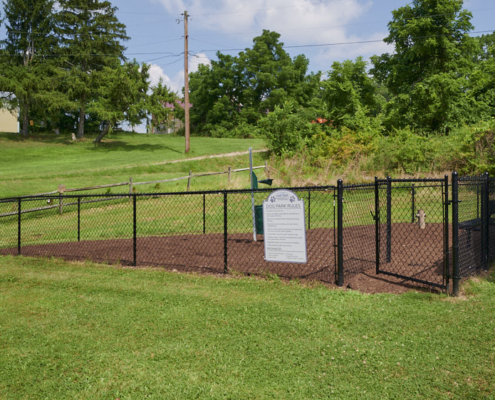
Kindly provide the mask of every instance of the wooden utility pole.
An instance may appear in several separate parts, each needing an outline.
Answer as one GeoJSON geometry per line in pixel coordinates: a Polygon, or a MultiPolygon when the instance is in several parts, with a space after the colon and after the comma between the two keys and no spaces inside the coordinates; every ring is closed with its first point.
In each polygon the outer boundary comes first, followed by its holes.
{"type": "Polygon", "coordinates": [[[184,67],[184,76],[185,84],[184,93],[185,127],[185,153],[188,153],[190,149],[190,132],[189,109],[189,90],[188,67],[188,15],[187,11],[184,11],[184,67]]]}

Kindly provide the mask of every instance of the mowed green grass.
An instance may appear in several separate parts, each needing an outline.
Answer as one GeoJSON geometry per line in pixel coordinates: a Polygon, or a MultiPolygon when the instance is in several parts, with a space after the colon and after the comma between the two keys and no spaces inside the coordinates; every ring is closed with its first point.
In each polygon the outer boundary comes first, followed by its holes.
{"type": "Polygon", "coordinates": [[[38,398],[61,399],[169,399],[214,398],[251,399],[255,398],[300,399],[304,398],[373,399],[393,398],[464,399],[492,398],[495,391],[495,290],[494,277],[464,284],[465,296],[457,299],[435,294],[409,292],[403,295],[369,295],[351,291],[331,290],[322,286],[306,287],[297,283],[283,283],[274,278],[266,280],[232,277],[223,278],[171,273],[149,269],[126,269],[90,264],[71,264],[58,260],[0,257],[0,397],[11,399],[38,398]]]}
{"type": "MultiPolygon", "coordinates": [[[[90,137],[80,141],[71,142],[68,135],[42,134],[23,139],[19,134],[0,133],[0,197],[26,195],[57,190],[59,184],[64,184],[68,188],[73,188],[123,182],[127,182],[132,175],[134,182],[161,180],[187,175],[191,169],[193,173],[204,172],[217,172],[225,170],[230,166],[234,168],[249,167],[248,155],[226,159],[193,161],[169,165],[151,165],[162,162],[243,151],[247,151],[251,147],[255,150],[265,147],[261,139],[221,139],[198,137],[191,137],[191,152],[184,154],[185,138],[166,135],[147,135],[123,132],[113,134],[104,139],[103,143],[95,148],[90,137]]],[[[202,183],[213,186],[228,179],[208,178],[193,181],[192,189],[201,187],[202,183]]],[[[187,183],[183,181],[179,183],[161,185],[161,190],[185,190],[187,183]]],[[[263,165],[262,156],[257,154],[254,161],[258,165],[263,165]]],[[[153,187],[137,186],[140,191],[157,190],[153,187]]],[[[126,191],[115,187],[114,191],[126,191]]]]}

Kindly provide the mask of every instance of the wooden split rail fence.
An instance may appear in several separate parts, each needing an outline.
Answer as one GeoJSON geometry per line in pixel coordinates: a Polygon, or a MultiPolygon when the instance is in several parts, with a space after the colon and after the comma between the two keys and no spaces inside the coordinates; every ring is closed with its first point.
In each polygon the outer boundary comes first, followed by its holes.
{"type": "MultiPolygon", "coordinates": [[[[50,205],[31,209],[21,210],[20,214],[46,210],[57,208],[62,215],[64,206],[69,206],[108,201],[118,199],[122,197],[112,197],[95,200],[88,200],[82,201],[79,198],[77,202],[64,203],[63,193],[78,192],[124,186],[129,186],[129,194],[132,194],[135,186],[142,185],[163,183],[184,180],[188,179],[187,188],[189,192],[192,178],[217,175],[228,174],[228,181],[231,182],[231,174],[245,171],[249,171],[249,168],[233,169],[230,166],[227,171],[216,172],[210,173],[194,174],[190,170],[189,175],[170,179],[144,182],[134,182],[131,176],[128,182],[101,185],[81,188],[70,188],[66,189],[64,185],[59,185],[58,190],[44,193],[40,193],[23,197],[23,201],[29,201],[30,198],[34,199],[39,196],[48,196],[47,201],[50,204],[58,199],[58,204],[50,205]]],[[[1,213],[0,217],[4,217],[18,215],[20,211],[16,210],[8,213],[1,213]]],[[[14,208],[19,206],[14,202],[14,198],[0,200],[0,203],[14,203],[14,208]]],[[[269,172],[267,163],[266,161],[264,166],[257,166],[252,169],[264,169],[267,176],[269,172]]]]}

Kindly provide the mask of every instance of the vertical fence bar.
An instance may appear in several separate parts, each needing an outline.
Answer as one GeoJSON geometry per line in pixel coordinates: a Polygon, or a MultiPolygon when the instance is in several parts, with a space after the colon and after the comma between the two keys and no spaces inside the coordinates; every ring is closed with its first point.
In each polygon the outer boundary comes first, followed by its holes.
{"type": "Polygon", "coordinates": [[[480,239],[481,245],[479,257],[479,264],[476,269],[485,269],[485,248],[486,230],[486,226],[485,222],[486,218],[485,195],[485,174],[482,174],[476,182],[477,193],[478,205],[478,217],[480,220],[480,239]]]}
{"type": "Polygon", "coordinates": [[[391,177],[387,177],[387,241],[386,246],[387,244],[386,255],[386,262],[389,263],[391,262],[391,245],[392,225],[391,218],[392,212],[392,192],[391,177]]]}
{"type": "Polygon", "coordinates": [[[62,193],[59,193],[59,214],[62,215],[63,213],[63,198],[62,193]]]}
{"type": "Polygon", "coordinates": [[[19,196],[18,201],[18,206],[17,204],[18,210],[18,255],[21,255],[21,202],[22,200],[19,196]]]}
{"type": "Polygon", "coordinates": [[[444,180],[444,188],[445,192],[444,203],[444,282],[447,292],[449,291],[450,271],[450,262],[449,239],[449,190],[448,175],[445,175],[444,180]]]}
{"type": "Polygon", "coordinates": [[[416,184],[412,183],[412,189],[411,194],[412,198],[411,213],[411,223],[414,223],[415,221],[415,185],[416,184]]]}
{"type": "Polygon", "coordinates": [[[453,295],[458,297],[459,291],[460,272],[459,267],[459,220],[458,207],[459,203],[458,196],[458,176],[457,172],[452,172],[452,218],[453,240],[453,246],[452,244],[453,252],[453,295]]]}
{"type": "Polygon", "coordinates": [[[228,212],[227,207],[228,205],[227,192],[224,192],[224,273],[227,274],[228,272],[228,248],[227,244],[228,226],[228,212]]]}
{"type": "Polygon", "coordinates": [[[338,275],[338,286],[342,287],[344,283],[343,255],[343,182],[339,178],[337,185],[337,231],[338,239],[337,247],[338,275]]]}
{"type": "Polygon", "coordinates": [[[205,194],[203,194],[203,234],[205,234],[206,230],[206,214],[205,209],[206,207],[205,194]]]}
{"type": "Polygon", "coordinates": [[[380,273],[379,269],[380,265],[380,247],[381,243],[380,232],[380,211],[379,192],[379,188],[378,179],[379,178],[375,177],[375,214],[374,219],[375,217],[375,242],[376,264],[376,274],[380,273]]]}
{"type": "Polygon", "coordinates": [[[136,194],[133,194],[133,266],[137,266],[137,214],[136,194]]]}
{"type": "Polygon", "coordinates": [[[312,229],[311,228],[311,190],[309,190],[308,195],[308,230],[312,229]]]}
{"type": "Polygon", "coordinates": [[[484,219],[485,227],[485,237],[484,241],[485,245],[484,250],[485,254],[484,263],[484,270],[488,270],[489,266],[489,226],[490,218],[489,195],[489,183],[490,181],[488,172],[485,173],[484,190],[484,196],[485,202],[484,200],[485,205],[484,209],[485,215],[484,219]]]}
{"type": "Polygon", "coordinates": [[[78,197],[78,202],[77,200],[78,208],[78,238],[78,242],[80,242],[80,222],[81,204],[81,199],[82,198],[78,197]]]}

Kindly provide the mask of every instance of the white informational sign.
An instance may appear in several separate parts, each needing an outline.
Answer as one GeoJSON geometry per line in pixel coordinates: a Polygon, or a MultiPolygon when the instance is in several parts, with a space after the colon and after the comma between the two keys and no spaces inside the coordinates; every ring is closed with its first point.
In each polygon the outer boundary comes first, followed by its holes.
{"type": "Polygon", "coordinates": [[[296,194],[288,190],[282,189],[272,192],[269,196],[267,200],[263,202],[264,237],[265,257],[265,261],[292,263],[307,263],[307,252],[305,222],[304,201],[299,199],[296,194]]]}

